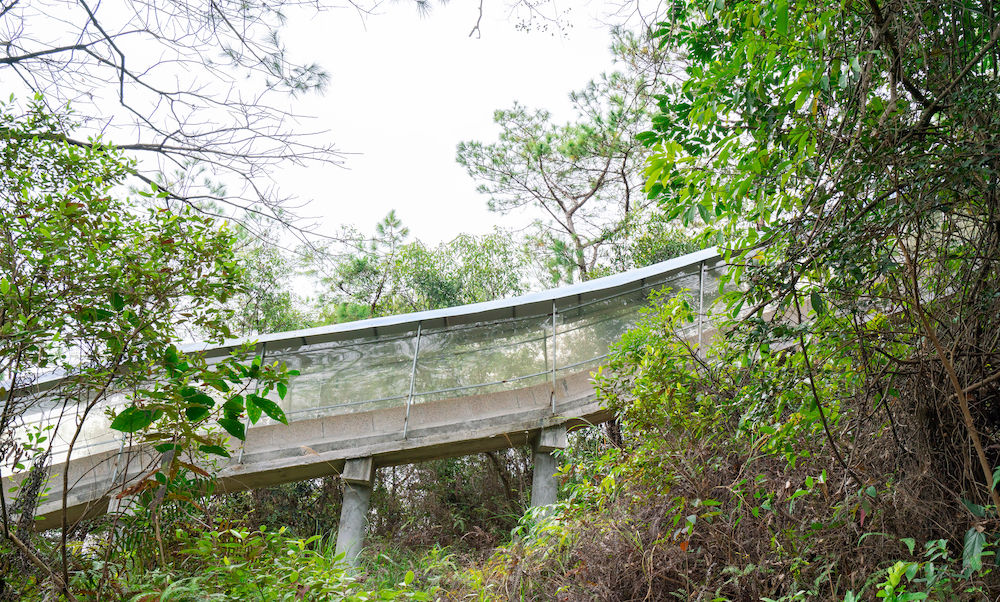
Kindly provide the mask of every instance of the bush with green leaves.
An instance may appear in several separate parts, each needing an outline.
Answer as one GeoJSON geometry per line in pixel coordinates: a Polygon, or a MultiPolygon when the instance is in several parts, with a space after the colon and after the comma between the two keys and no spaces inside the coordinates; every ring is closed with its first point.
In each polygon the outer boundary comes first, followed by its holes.
{"type": "Polygon", "coordinates": [[[917,458],[900,458],[888,422],[873,419],[863,395],[863,382],[848,360],[855,351],[838,338],[810,341],[811,362],[795,350],[756,346],[754,353],[745,352],[746,331],[731,330],[706,349],[694,348],[683,333],[694,317],[685,295],[658,297],[636,328],[624,336],[596,378],[600,395],[620,418],[626,447],[595,454],[569,450],[562,456],[563,500],[550,517],[527,516],[509,543],[468,575],[483,574],[478,583],[455,586],[461,591],[477,595],[492,592],[505,599],[607,599],[804,600],[858,596],[868,600],[879,592],[893,599],[977,599],[1000,590],[991,563],[993,509],[958,501],[936,487],[939,475],[918,472],[917,458]],[[915,542],[927,542],[925,554],[914,553],[915,542]],[[959,558],[946,551],[962,548],[959,558]]]}
{"type": "Polygon", "coordinates": [[[283,528],[277,531],[229,529],[225,531],[208,530],[191,533],[180,530],[173,535],[179,548],[172,559],[173,577],[155,573],[150,574],[151,582],[137,584],[143,591],[132,598],[138,600],[145,596],[161,594],[177,581],[196,582],[201,595],[228,600],[300,600],[361,602],[371,600],[432,600],[431,592],[416,588],[414,572],[407,572],[399,583],[373,591],[333,553],[332,541],[316,536],[304,540],[288,537],[283,528]]]}
{"type": "MultiPolygon", "coordinates": [[[[120,193],[135,170],[134,162],[98,140],[83,142],[68,137],[76,124],[70,111],[52,113],[40,97],[20,109],[14,102],[0,103],[0,300],[0,457],[5,472],[24,469],[25,460],[34,458],[40,475],[48,462],[68,462],[84,439],[84,428],[115,394],[125,394],[131,402],[113,414],[112,427],[172,455],[155,479],[142,480],[136,488],[166,486],[182,468],[195,471],[203,454],[227,455],[220,429],[241,438],[245,415],[254,420],[263,412],[282,420],[280,409],[265,396],[272,389],[282,396],[288,375],[281,365],[267,365],[239,354],[212,365],[196,354],[180,353],[178,343],[193,332],[215,342],[230,335],[224,305],[241,284],[233,250],[235,235],[224,223],[185,206],[164,206],[164,194],[154,185],[127,199],[120,193]],[[26,439],[28,415],[56,406],[64,418],[46,439],[26,439]],[[51,381],[36,389],[45,377],[51,381]],[[52,447],[60,439],[65,447],[52,447]]],[[[12,547],[13,563],[40,587],[52,587],[71,600],[70,581],[75,568],[68,548],[73,527],[64,512],[58,542],[52,546],[30,535],[39,487],[19,489],[17,504],[9,505],[6,491],[0,491],[0,538],[12,547]],[[15,521],[12,510],[16,508],[21,520],[15,521]]],[[[62,504],[67,505],[70,471],[61,471],[62,504]]]]}

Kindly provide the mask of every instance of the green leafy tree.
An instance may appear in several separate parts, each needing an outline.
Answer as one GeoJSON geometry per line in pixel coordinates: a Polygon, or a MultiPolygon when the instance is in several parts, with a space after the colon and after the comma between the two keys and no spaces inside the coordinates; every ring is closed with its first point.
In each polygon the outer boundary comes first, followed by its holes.
{"type": "Polygon", "coordinates": [[[674,220],[668,220],[666,214],[660,211],[651,211],[640,221],[636,221],[617,235],[610,247],[607,260],[595,269],[591,276],[614,274],[633,269],[648,266],[703,249],[704,242],[697,239],[696,233],[688,228],[678,227],[674,220]]]}
{"type": "Polygon", "coordinates": [[[419,241],[408,241],[409,231],[391,211],[376,227],[373,238],[366,239],[358,231],[348,231],[353,251],[337,258],[331,253],[311,257],[312,270],[329,290],[318,299],[324,322],[337,322],[480,302],[525,292],[525,275],[528,259],[526,252],[510,235],[500,232],[483,236],[461,235],[436,247],[429,247],[419,241]]]}
{"type": "Polygon", "coordinates": [[[409,230],[396,215],[394,211],[390,211],[376,226],[373,238],[367,239],[356,231],[350,229],[346,238],[357,251],[334,263],[331,273],[324,278],[349,303],[362,306],[368,311],[366,315],[356,310],[347,314],[368,317],[380,315],[389,298],[395,294],[399,281],[396,266],[401,247],[409,235],[409,230]]]}
{"type": "MultiPolygon", "coordinates": [[[[947,462],[950,453],[973,459],[976,477],[941,476],[966,496],[1000,507],[993,481],[996,453],[996,383],[1000,241],[997,212],[1000,87],[998,83],[1000,20],[989,2],[842,3],[737,0],[729,3],[675,3],[656,34],[685,74],[665,89],[651,131],[640,136],[651,147],[647,186],[665,209],[685,222],[706,221],[705,237],[728,245],[734,277],[749,286],[745,294],[731,296],[732,309],[750,310],[741,327],[746,350],[777,342],[796,345],[804,354],[808,379],[845,355],[857,366],[858,392],[877,398],[891,423],[894,412],[933,407],[929,417],[916,412],[911,419],[918,429],[959,428],[970,448],[951,449],[949,440],[931,436],[934,462],[947,462]],[[898,396],[905,382],[912,397],[898,396]],[[837,353],[823,343],[836,340],[837,353]]],[[[855,481],[859,478],[840,455],[836,424],[825,419],[837,411],[837,399],[824,399],[821,386],[809,393],[839,466],[855,481]]]]}
{"type": "Polygon", "coordinates": [[[253,336],[266,333],[287,331],[310,326],[312,320],[301,310],[305,302],[294,290],[294,280],[298,274],[299,258],[285,251],[269,240],[250,239],[242,236],[236,251],[236,261],[241,267],[240,285],[228,305],[232,310],[231,329],[236,336],[253,336]]]}
{"type": "MultiPolygon", "coordinates": [[[[226,313],[219,310],[238,284],[239,275],[232,249],[234,234],[222,225],[187,208],[175,211],[137,206],[117,196],[115,189],[135,166],[97,140],[89,147],[67,142],[63,134],[74,126],[69,116],[51,114],[38,98],[23,115],[10,104],[0,104],[0,240],[0,418],[0,442],[5,472],[22,468],[23,461],[35,457],[43,470],[57,439],[66,443],[64,460],[69,463],[86,422],[114,393],[129,392],[133,401],[113,419],[112,427],[173,451],[165,471],[175,473],[179,464],[192,465],[200,452],[226,455],[222,439],[205,431],[210,419],[237,438],[243,434],[242,416],[262,410],[283,420],[256,386],[285,388],[282,368],[231,359],[210,367],[200,358],[179,353],[175,343],[189,330],[210,334],[214,340],[229,334],[226,313]],[[48,438],[23,436],[25,417],[41,403],[62,406],[64,415],[48,438]],[[55,386],[38,387],[46,376],[62,376],[55,386]]],[[[0,491],[1,541],[12,543],[43,577],[70,599],[67,542],[69,525],[64,512],[56,560],[29,545],[27,532],[14,528],[5,491],[0,491]]],[[[21,500],[21,518],[33,518],[34,500],[21,500]]],[[[65,469],[60,480],[64,508],[70,483],[65,469]]],[[[155,187],[142,195],[152,197],[161,194],[155,187]]]]}
{"type": "MultiPolygon", "coordinates": [[[[489,209],[502,213],[529,210],[541,215],[534,245],[545,252],[552,282],[585,278],[606,256],[608,247],[639,217],[648,202],[642,188],[642,166],[648,153],[635,136],[646,127],[653,85],[663,64],[652,60],[641,67],[633,61],[625,71],[603,75],[572,95],[575,119],[564,124],[555,123],[547,110],[533,110],[516,103],[511,109],[495,111],[494,120],[501,129],[498,141],[490,143],[471,141],[458,144],[457,161],[480,183],[478,191],[489,196],[489,209]]],[[[621,33],[618,55],[625,58],[640,45],[635,38],[621,33]]]]}

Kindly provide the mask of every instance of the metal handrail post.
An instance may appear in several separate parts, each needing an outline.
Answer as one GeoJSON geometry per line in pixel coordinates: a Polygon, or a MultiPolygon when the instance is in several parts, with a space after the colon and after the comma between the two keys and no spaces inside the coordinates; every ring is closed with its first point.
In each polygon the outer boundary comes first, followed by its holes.
{"type": "Polygon", "coordinates": [[[404,420],[403,439],[407,439],[408,428],[408,424],[412,402],[414,394],[415,382],[415,373],[420,346],[422,324],[418,322],[417,329],[414,352],[411,369],[409,388],[406,404],[406,408],[404,420]]]}
{"type": "Polygon", "coordinates": [[[698,345],[699,353],[701,353],[703,330],[703,323],[705,311],[704,304],[705,262],[701,261],[699,268],[699,302],[698,325],[698,345]]]}
{"type": "Polygon", "coordinates": [[[552,413],[555,414],[556,408],[555,394],[556,388],[557,356],[557,310],[555,301],[553,301],[552,308],[552,358],[551,381],[551,391],[550,395],[551,409],[552,413]]]}
{"type": "Polygon", "coordinates": [[[128,435],[128,434],[123,431],[119,448],[109,483],[112,487],[117,479],[119,470],[121,466],[124,453],[124,449],[128,435]]]}

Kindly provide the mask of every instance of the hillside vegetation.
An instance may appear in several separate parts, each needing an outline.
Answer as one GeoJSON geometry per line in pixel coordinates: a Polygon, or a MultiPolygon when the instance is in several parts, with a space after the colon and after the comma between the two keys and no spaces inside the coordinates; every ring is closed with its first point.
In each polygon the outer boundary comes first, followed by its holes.
{"type": "Polygon", "coordinates": [[[979,3],[779,2],[672,3],[654,33],[660,48],[686,72],[659,95],[652,130],[639,136],[652,148],[645,186],[672,218],[704,225],[703,237],[728,249],[732,278],[743,288],[715,306],[720,335],[709,349],[689,349],[670,333],[691,316],[683,299],[658,302],[642,326],[626,336],[600,377],[601,391],[622,421],[626,445],[595,456],[575,451],[565,456],[566,502],[551,520],[525,520],[523,534],[480,567],[490,592],[508,599],[717,600],[995,599],[1000,592],[993,555],[997,541],[1000,375],[1000,219],[998,213],[997,43],[1000,30],[992,5],[979,3]]]}
{"type": "Polygon", "coordinates": [[[997,600],[1000,594],[996,557],[1000,516],[1000,20],[991,1],[896,1],[680,0],[648,19],[648,32],[618,34],[615,50],[626,74],[604,75],[575,96],[578,121],[556,126],[547,112],[516,108],[496,115],[504,131],[498,144],[462,143],[458,157],[497,211],[532,210],[542,215],[526,238],[500,232],[432,247],[407,240],[408,232],[392,213],[368,236],[345,230],[350,254],[312,248],[299,267],[196,211],[156,207],[153,186],[144,210],[110,198],[132,169],[120,152],[66,142],[75,120],[52,114],[40,99],[23,111],[0,104],[4,169],[0,233],[13,243],[0,249],[0,364],[3,436],[12,433],[28,402],[12,393],[32,375],[55,368],[79,373],[65,399],[96,404],[111,388],[161,378],[155,391],[141,390],[113,423],[168,452],[183,448],[225,456],[215,424],[238,437],[246,419],[275,414],[266,394],[284,391],[292,371],[235,358],[214,368],[174,347],[183,327],[223,337],[491,299],[649,263],[701,246],[718,245],[729,262],[728,286],[709,316],[716,335],[699,348],[674,334],[696,319],[688,292],[656,294],[640,323],[623,337],[594,379],[616,421],[611,430],[581,429],[561,457],[559,504],[525,511],[531,455],[524,449],[382,471],[375,487],[370,536],[360,571],[348,570],[333,553],[341,489],[331,478],[211,499],[212,476],[172,455],[142,482],[133,511],[34,535],[31,520],[50,460],[47,431],[0,441],[5,467],[35,468],[22,491],[1,495],[0,600],[785,600],[997,600]],[[313,323],[275,283],[297,271],[310,273],[324,288],[313,323]],[[228,401],[213,408],[194,387],[215,387],[228,401]],[[185,289],[184,271],[199,274],[196,289],[185,289]],[[223,377],[237,379],[247,396],[231,392],[223,377]],[[86,351],[83,362],[68,358],[67,348],[86,351]]]}

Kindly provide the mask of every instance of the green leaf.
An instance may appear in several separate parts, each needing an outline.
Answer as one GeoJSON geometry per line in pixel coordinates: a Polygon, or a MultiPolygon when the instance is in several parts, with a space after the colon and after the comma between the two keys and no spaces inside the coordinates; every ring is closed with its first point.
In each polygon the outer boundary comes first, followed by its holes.
{"type": "Polygon", "coordinates": [[[223,418],[218,420],[218,424],[224,428],[230,435],[242,441],[245,441],[245,428],[242,422],[228,418],[223,418]]]}
{"type": "Polygon", "coordinates": [[[117,291],[112,294],[111,301],[112,305],[116,311],[120,312],[124,309],[125,305],[125,299],[117,291]]]}
{"type": "Polygon", "coordinates": [[[174,450],[175,449],[179,451],[182,449],[182,446],[175,443],[163,443],[153,446],[154,450],[160,453],[164,453],[170,450],[174,450]]]}
{"type": "Polygon", "coordinates": [[[687,226],[694,222],[697,215],[697,206],[693,205],[686,210],[682,222],[685,226],[687,226]]]}
{"type": "Polygon", "coordinates": [[[777,4],[776,11],[777,13],[776,28],[779,34],[785,36],[788,32],[789,11],[788,0],[780,0],[777,4]]]}
{"type": "Polygon", "coordinates": [[[287,392],[287,385],[279,381],[276,386],[278,394],[281,399],[285,399],[287,392]]]}
{"type": "Polygon", "coordinates": [[[175,373],[180,360],[177,348],[173,345],[169,345],[165,350],[163,359],[165,367],[173,374],[175,373]]]}
{"type": "Polygon", "coordinates": [[[911,555],[913,554],[915,546],[915,540],[912,538],[902,538],[900,541],[904,543],[907,547],[911,555]]]}
{"type": "Polygon", "coordinates": [[[207,453],[217,455],[228,458],[232,456],[229,453],[224,447],[216,445],[201,445],[200,448],[201,451],[207,453]]]}
{"type": "Polygon", "coordinates": [[[256,424],[259,420],[262,413],[262,408],[256,401],[261,398],[254,394],[248,394],[245,401],[247,414],[251,424],[256,424]]]}
{"type": "Polygon", "coordinates": [[[706,224],[710,223],[711,216],[708,208],[703,204],[699,203],[697,206],[698,211],[701,218],[706,224]]]}
{"type": "Polygon", "coordinates": [[[252,399],[254,404],[260,408],[270,417],[275,420],[284,424],[287,424],[287,419],[282,409],[274,402],[266,398],[251,394],[252,395],[248,395],[248,400],[252,399]]]}
{"type": "Polygon", "coordinates": [[[10,285],[7,279],[3,278],[0,278],[0,294],[6,295],[10,289],[10,285]]]}
{"type": "Polygon", "coordinates": [[[112,429],[128,433],[133,433],[149,426],[155,418],[154,410],[142,409],[133,406],[124,410],[117,415],[110,425],[112,429]]]}
{"type": "Polygon", "coordinates": [[[814,312],[819,316],[825,315],[826,311],[826,306],[824,300],[818,291],[813,291],[810,295],[810,303],[814,312]]]}
{"type": "Polygon", "coordinates": [[[209,407],[214,406],[215,400],[210,396],[202,392],[198,392],[193,395],[186,397],[185,401],[189,403],[203,405],[209,407]]]}
{"type": "Polygon", "coordinates": [[[982,557],[985,541],[985,535],[979,528],[973,527],[966,532],[963,549],[963,569],[972,573],[977,572],[982,569],[982,557]]]}
{"type": "Polygon", "coordinates": [[[239,418],[244,410],[244,401],[242,395],[235,395],[223,404],[223,411],[225,418],[233,419],[235,420],[239,418]]]}
{"type": "Polygon", "coordinates": [[[188,420],[192,422],[197,422],[208,416],[210,412],[210,408],[200,405],[195,405],[185,409],[185,414],[188,420]]]}
{"type": "Polygon", "coordinates": [[[987,515],[984,507],[980,505],[974,503],[962,497],[961,501],[970,512],[975,516],[979,518],[983,518],[987,515]]]}
{"type": "Polygon", "coordinates": [[[223,378],[212,378],[210,379],[206,378],[205,382],[217,390],[223,392],[229,392],[230,388],[223,378]]]}

